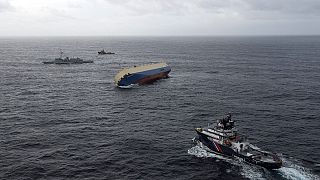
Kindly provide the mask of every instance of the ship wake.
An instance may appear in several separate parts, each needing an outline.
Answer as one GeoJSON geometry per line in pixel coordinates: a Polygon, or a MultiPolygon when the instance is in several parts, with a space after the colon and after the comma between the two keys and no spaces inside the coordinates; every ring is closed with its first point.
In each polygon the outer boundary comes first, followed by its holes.
{"type": "Polygon", "coordinates": [[[320,177],[314,174],[312,174],[311,170],[302,166],[303,165],[297,164],[300,162],[294,162],[294,160],[291,161],[291,160],[284,158],[283,157],[284,167],[281,168],[276,171],[285,179],[300,180],[320,180],[320,177]]]}
{"type": "Polygon", "coordinates": [[[223,161],[241,168],[240,174],[246,178],[251,179],[279,179],[302,180],[320,180],[318,176],[314,174],[308,169],[289,160],[284,157],[281,157],[284,163],[283,167],[279,169],[275,170],[268,170],[259,166],[252,165],[245,162],[241,159],[235,158],[231,158],[216,154],[212,152],[205,146],[198,144],[188,150],[188,154],[198,157],[205,158],[213,158],[219,161],[223,161]]]}

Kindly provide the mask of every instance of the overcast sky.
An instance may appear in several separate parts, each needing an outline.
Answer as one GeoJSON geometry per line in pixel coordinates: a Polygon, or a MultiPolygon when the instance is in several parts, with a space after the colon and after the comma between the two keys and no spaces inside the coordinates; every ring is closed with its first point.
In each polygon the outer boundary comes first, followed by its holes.
{"type": "Polygon", "coordinates": [[[320,34],[320,0],[0,0],[0,36],[67,36],[71,35],[78,36],[83,36],[144,35],[158,35],[162,36],[191,35],[309,35],[320,34]]]}

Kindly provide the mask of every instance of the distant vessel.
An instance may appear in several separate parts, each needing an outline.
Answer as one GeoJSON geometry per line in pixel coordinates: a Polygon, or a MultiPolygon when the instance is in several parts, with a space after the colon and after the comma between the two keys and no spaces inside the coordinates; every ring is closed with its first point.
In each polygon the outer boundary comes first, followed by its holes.
{"type": "Polygon", "coordinates": [[[82,59],[77,57],[75,58],[70,58],[68,57],[62,58],[63,54],[63,51],[60,50],[60,57],[58,58],[56,58],[52,61],[45,61],[42,63],[47,64],[78,64],[89,63],[93,63],[93,61],[89,61],[91,60],[86,61],[82,59]]]}
{"type": "Polygon", "coordinates": [[[115,54],[114,52],[106,52],[104,49],[100,51],[97,53],[100,55],[110,54],[108,55],[115,54]]]}
{"type": "Polygon", "coordinates": [[[166,63],[158,63],[154,64],[150,64],[141,66],[137,66],[129,68],[126,68],[120,71],[119,72],[115,77],[115,85],[121,88],[125,88],[130,86],[134,84],[139,84],[139,85],[151,83],[159,79],[166,78],[167,78],[169,73],[170,73],[171,69],[166,63]]]}
{"type": "Polygon", "coordinates": [[[193,140],[202,147],[205,146],[211,150],[214,153],[227,156],[240,158],[249,163],[257,165],[264,167],[268,169],[277,169],[282,167],[282,161],[276,154],[262,150],[259,148],[251,144],[247,141],[245,137],[239,135],[236,130],[234,126],[234,121],[231,120],[231,114],[229,114],[224,118],[218,121],[216,126],[205,128],[197,128],[195,129],[198,135],[199,136],[193,140]]]}

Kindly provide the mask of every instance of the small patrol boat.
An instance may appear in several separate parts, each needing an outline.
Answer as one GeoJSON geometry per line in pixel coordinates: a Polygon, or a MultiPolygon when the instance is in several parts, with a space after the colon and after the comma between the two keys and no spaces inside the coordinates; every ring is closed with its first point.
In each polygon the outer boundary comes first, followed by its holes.
{"type": "Polygon", "coordinates": [[[225,118],[218,120],[216,125],[205,128],[197,128],[195,129],[199,137],[194,138],[194,142],[201,146],[205,146],[210,149],[210,153],[211,152],[221,155],[240,158],[249,163],[261,166],[267,169],[277,169],[282,167],[282,160],[274,153],[262,150],[256,146],[253,145],[248,142],[246,137],[238,134],[237,130],[234,126],[234,122],[231,118],[231,114],[227,114],[225,118]]]}
{"type": "Polygon", "coordinates": [[[107,55],[105,54],[109,55],[116,54],[113,52],[106,52],[104,49],[98,52],[99,55],[107,55]]]}
{"type": "Polygon", "coordinates": [[[168,78],[168,74],[170,73],[171,69],[166,63],[157,63],[155,64],[151,64],[140,66],[135,66],[130,68],[126,68],[118,72],[114,79],[116,86],[122,88],[126,88],[130,87],[135,84],[143,85],[144,84],[148,84],[160,79],[164,78],[168,78]]]}

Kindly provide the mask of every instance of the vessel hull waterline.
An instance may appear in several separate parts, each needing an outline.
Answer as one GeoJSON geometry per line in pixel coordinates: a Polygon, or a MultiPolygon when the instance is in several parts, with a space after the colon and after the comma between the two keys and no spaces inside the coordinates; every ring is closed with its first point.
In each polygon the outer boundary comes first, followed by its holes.
{"type": "Polygon", "coordinates": [[[153,64],[136,67],[121,70],[116,76],[115,78],[115,82],[116,86],[120,87],[124,87],[129,86],[135,84],[143,85],[145,84],[149,84],[157,80],[165,78],[168,78],[168,74],[170,73],[171,69],[166,63],[160,63],[156,64],[153,64]]]}

